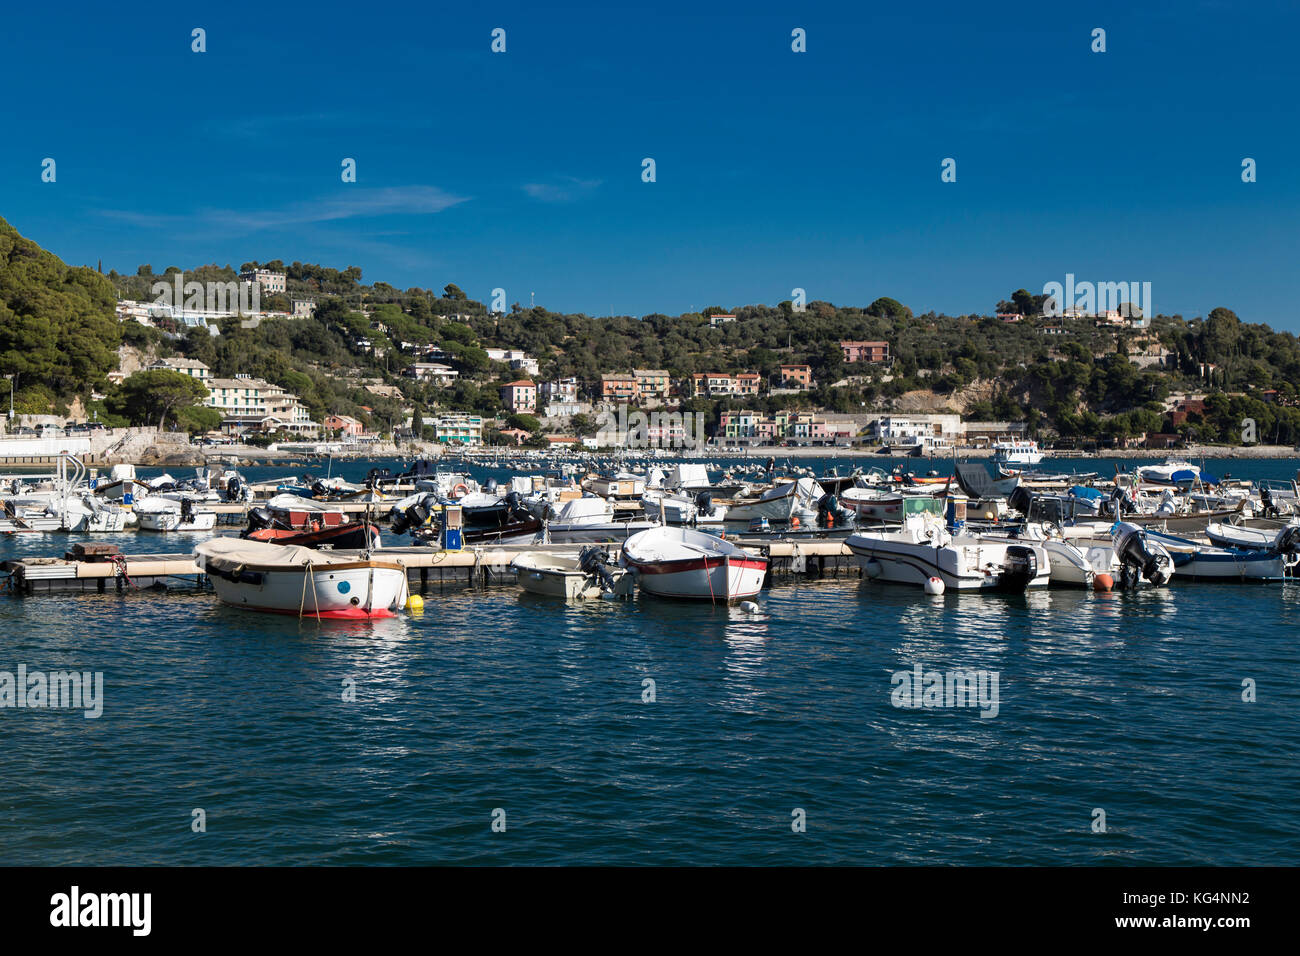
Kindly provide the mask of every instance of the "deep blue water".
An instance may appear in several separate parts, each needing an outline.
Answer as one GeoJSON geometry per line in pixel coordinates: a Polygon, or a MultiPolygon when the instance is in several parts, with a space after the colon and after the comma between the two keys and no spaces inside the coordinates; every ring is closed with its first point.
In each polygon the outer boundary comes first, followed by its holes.
{"type": "MultiPolygon", "coordinates": [[[[509,590],[428,592],[424,613],[369,624],[304,622],[221,607],[208,593],[0,597],[1,669],[99,670],[105,673],[105,714],[89,721],[76,711],[0,709],[0,862],[113,864],[727,863],[1294,864],[1300,861],[1300,760],[1295,715],[1300,709],[1300,583],[1258,586],[1187,584],[1125,595],[1052,590],[1023,596],[944,595],[844,579],[772,588],[760,597],[761,614],[650,599],[566,606],[509,590]],[[891,674],[919,664],[928,670],[984,668],[1000,674],[1000,710],[989,720],[973,709],[903,710],[891,705],[891,674]],[[1106,811],[1108,833],[1091,833],[1094,807],[1106,811]],[[207,833],[191,832],[192,809],[207,813],[207,833]],[[790,830],[794,808],[806,811],[807,832],[790,830]],[[1257,681],[1257,703],[1240,699],[1246,678],[1257,681]],[[655,680],[657,701],[642,703],[643,679],[655,680]],[[356,702],[341,700],[344,679],[356,680],[356,702]],[[491,832],[495,808],[505,810],[506,832],[491,832]]],[[[0,542],[0,554],[62,552],[67,537],[30,535],[0,542]]],[[[1293,462],[1233,462],[1234,473],[1282,478],[1295,472],[1293,462]]],[[[193,546],[179,536],[140,536],[146,551],[193,546]]]]}

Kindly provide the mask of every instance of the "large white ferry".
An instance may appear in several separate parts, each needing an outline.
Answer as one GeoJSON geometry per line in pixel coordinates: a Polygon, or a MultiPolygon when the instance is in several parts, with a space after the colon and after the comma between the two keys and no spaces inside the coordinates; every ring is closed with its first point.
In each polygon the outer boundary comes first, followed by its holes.
{"type": "Polygon", "coordinates": [[[1043,455],[1036,441],[1027,439],[1023,440],[1011,438],[998,441],[993,444],[995,462],[1012,465],[1036,465],[1041,462],[1043,455]]]}

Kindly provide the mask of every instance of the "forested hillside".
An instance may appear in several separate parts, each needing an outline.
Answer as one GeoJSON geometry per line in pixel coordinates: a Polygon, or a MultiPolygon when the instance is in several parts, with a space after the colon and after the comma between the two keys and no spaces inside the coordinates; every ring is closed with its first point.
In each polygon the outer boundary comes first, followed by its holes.
{"type": "MultiPolygon", "coordinates": [[[[808,363],[817,384],[811,391],[762,395],[743,403],[758,410],[801,407],[854,412],[889,411],[904,396],[924,394],[973,418],[1028,421],[1036,434],[1118,438],[1171,428],[1166,400],[1170,393],[1208,393],[1207,410],[1178,425],[1201,439],[1240,440],[1242,418],[1255,418],[1261,440],[1300,442],[1300,342],[1295,335],[1241,320],[1228,308],[1214,308],[1205,319],[1157,315],[1149,329],[1115,328],[1087,320],[1047,319],[1032,315],[1010,322],[995,314],[923,315],[886,296],[863,308],[816,301],[799,310],[791,303],[710,308],[691,314],[601,317],[514,306],[497,316],[452,283],[440,290],[362,283],[362,270],[282,261],[240,263],[287,273],[287,293],[262,302],[264,309],[289,309],[291,299],[309,297],[318,303],[314,318],[268,320],[253,328],[226,319],[215,336],[202,329],[152,328],[113,319],[113,296],[148,301],[152,284],[180,269],[142,266],[131,276],[68,266],[0,221],[0,373],[14,375],[19,406],[37,412],[103,388],[121,338],[152,355],[182,355],[204,361],[217,376],[252,375],[280,384],[301,397],[316,419],[328,413],[353,414],[374,425],[400,419],[403,405],[494,414],[500,407],[496,385],[520,376],[487,356],[486,348],[522,349],[539,360],[542,379],[575,375],[592,398],[602,374],[663,367],[678,382],[697,372],[757,372],[770,382],[782,363],[808,363]],[[429,347],[461,374],[449,390],[417,383],[400,373],[414,361],[426,360],[429,347]],[[892,360],[886,364],[845,366],[838,343],[845,339],[888,341],[892,360]],[[399,386],[403,398],[380,397],[363,388],[366,381],[399,386]],[[734,312],[736,321],[712,327],[709,315],[734,312]]],[[[185,272],[185,281],[236,281],[239,269],[209,264],[185,272]]],[[[1034,310],[1043,299],[1020,289],[990,311],[1034,310]]],[[[700,401],[687,405],[714,415],[739,401],[700,401]]]]}

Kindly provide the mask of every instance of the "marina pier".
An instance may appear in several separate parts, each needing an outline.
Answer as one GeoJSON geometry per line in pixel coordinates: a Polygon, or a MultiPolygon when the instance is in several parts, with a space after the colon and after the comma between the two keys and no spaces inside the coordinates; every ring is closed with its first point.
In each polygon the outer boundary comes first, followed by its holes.
{"type": "MultiPolygon", "coordinates": [[[[0,562],[0,573],[12,594],[35,595],[74,591],[96,592],[206,588],[205,577],[192,555],[184,553],[146,554],[90,554],[79,556],[70,551],[61,557],[23,557],[0,562]]],[[[513,585],[516,577],[510,563],[520,554],[578,552],[573,545],[514,544],[452,551],[416,546],[385,548],[371,554],[403,565],[414,592],[421,593],[429,589],[478,588],[513,585]]],[[[762,539],[739,536],[729,540],[769,559],[768,584],[802,578],[860,576],[850,551],[841,538],[762,539]]],[[[619,556],[619,542],[604,543],[615,561],[619,556]]],[[[327,554],[360,556],[361,552],[332,551],[327,554]]]]}

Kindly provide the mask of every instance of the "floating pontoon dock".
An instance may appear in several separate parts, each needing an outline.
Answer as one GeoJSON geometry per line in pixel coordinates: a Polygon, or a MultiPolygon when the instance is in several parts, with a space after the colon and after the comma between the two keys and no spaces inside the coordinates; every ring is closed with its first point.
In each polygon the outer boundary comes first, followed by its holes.
{"type": "MultiPolygon", "coordinates": [[[[207,582],[191,554],[127,554],[95,559],[77,559],[66,557],[24,557],[0,562],[0,574],[7,577],[10,592],[25,595],[70,591],[106,592],[140,589],[203,588],[207,582]]],[[[413,586],[418,585],[418,590],[509,585],[516,581],[510,564],[517,555],[533,552],[576,553],[583,546],[571,544],[522,544],[492,546],[449,551],[417,546],[385,548],[376,553],[403,565],[413,586]]],[[[730,540],[770,559],[769,582],[778,578],[859,575],[851,553],[841,539],[749,539],[738,537],[730,540]]],[[[605,544],[616,560],[620,543],[610,542],[605,544]]],[[[350,554],[355,552],[329,552],[333,554],[350,554]]]]}

